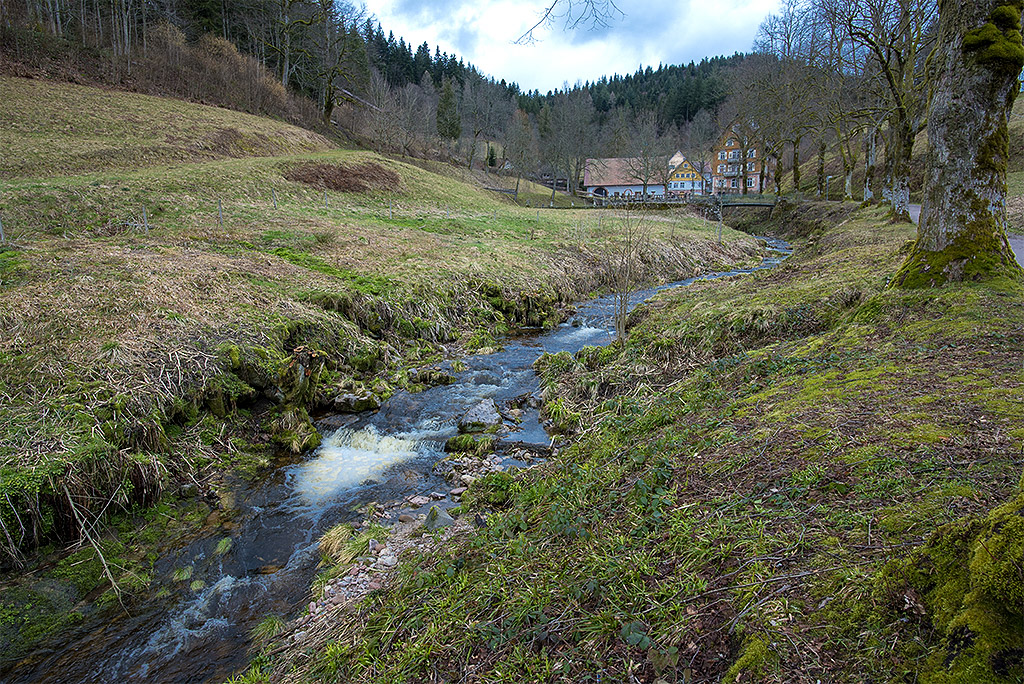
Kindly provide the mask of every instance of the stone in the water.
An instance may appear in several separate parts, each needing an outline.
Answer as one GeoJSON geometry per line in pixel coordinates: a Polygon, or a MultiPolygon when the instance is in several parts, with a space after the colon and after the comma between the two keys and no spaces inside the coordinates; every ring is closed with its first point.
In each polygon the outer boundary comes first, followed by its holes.
{"type": "Polygon", "coordinates": [[[467,488],[465,487],[459,487],[451,490],[450,493],[453,496],[460,496],[466,492],[467,488]]]}
{"type": "Polygon", "coordinates": [[[488,429],[502,424],[502,419],[493,400],[489,398],[480,402],[466,412],[459,422],[458,428],[461,433],[472,433],[483,432],[488,429]]]}
{"type": "Polygon", "coordinates": [[[400,514],[397,520],[401,523],[409,523],[414,521],[416,519],[412,515],[406,514],[400,514]]]}
{"type": "Polygon", "coordinates": [[[408,498],[409,503],[414,506],[423,506],[430,503],[430,498],[425,496],[417,495],[408,498]]]}
{"type": "Polygon", "coordinates": [[[437,506],[432,506],[424,522],[424,527],[429,530],[437,530],[454,524],[455,520],[445,511],[437,506]]]}
{"type": "Polygon", "coordinates": [[[380,409],[380,402],[379,398],[372,394],[343,394],[338,396],[334,400],[334,409],[342,413],[359,413],[365,411],[380,409]]]}

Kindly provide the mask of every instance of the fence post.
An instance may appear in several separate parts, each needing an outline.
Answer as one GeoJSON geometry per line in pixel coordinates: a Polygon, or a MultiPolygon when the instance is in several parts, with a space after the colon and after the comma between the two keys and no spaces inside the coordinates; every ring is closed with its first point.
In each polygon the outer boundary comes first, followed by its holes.
{"type": "Polygon", "coordinates": [[[218,208],[219,226],[223,228],[223,219],[222,200],[218,197],[218,208]]]}
{"type": "Polygon", "coordinates": [[[278,210],[278,205],[276,196],[276,192],[274,188],[272,188],[272,198],[275,211],[277,208],[278,210]]]}
{"type": "Polygon", "coordinates": [[[392,200],[393,199],[389,198],[389,220],[393,220],[393,207],[392,200]]]}
{"type": "Polygon", "coordinates": [[[327,190],[325,188],[324,195],[324,201],[325,209],[329,209],[328,198],[327,190]]]}
{"type": "Polygon", "coordinates": [[[149,229],[148,218],[147,211],[145,206],[142,207],[142,208],[145,230],[148,235],[149,229]]]}
{"type": "Polygon", "coordinates": [[[2,219],[0,219],[0,244],[6,244],[6,238],[3,227],[2,219]]]}

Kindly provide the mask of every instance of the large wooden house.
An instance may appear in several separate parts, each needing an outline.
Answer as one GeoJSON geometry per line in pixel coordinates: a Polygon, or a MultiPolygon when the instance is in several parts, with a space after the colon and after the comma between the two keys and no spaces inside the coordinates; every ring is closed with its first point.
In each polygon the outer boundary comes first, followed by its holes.
{"type": "Polygon", "coordinates": [[[712,169],[713,194],[743,194],[764,192],[768,182],[771,164],[764,154],[764,148],[756,140],[752,132],[742,125],[734,124],[726,129],[715,148],[712,169]]]}

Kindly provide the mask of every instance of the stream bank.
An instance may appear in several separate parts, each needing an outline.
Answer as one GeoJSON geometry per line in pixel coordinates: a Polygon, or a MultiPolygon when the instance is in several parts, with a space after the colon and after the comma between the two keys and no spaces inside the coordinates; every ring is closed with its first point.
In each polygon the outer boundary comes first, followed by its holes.
{"type": "MultiPolygon", "coordinates": [[[[453,377],[455,382],[412,393],[398,390],[377,412],[324,420],[320,425],[341,424],[312,457],[286,464],[253,484],[239,483],[222,496],[217,531],[163,553],[154,566],[158,596],[99,628],[91,621],[75,630],[53,651],[39,652],[11,673],[11,681],[212,680],[224,677],[243,663],[250,630],[267,614],[288,616],[304,605],[320,559],[317,541],[324,532],[341,523],[358,523],[370,502],[390,502],[391,521],[424,514],[436,501],[442,508],[454,506],[458,496],[433,465],[444,458],[444,443],[456,433],[455,421],[468,408],[486,398],[499,403],[512,418],[502,439],[502,467],[524,467],[528,459],[547,452],[551,444],[539,414],[536,376],[531,364],[543,352],[573,351],[610,342],[611,297],[579,306],[570,321],[539,337],[507,339],[502,351],[434,365],[437,372],[453,377]],[[418,504],[408,498],[425,494],[429,501],[418,504]]],[[[635,303],[664,288],[636,292],[635,303]]],[[[777,256],[757,268],[771,267],[781,256],[777,256]]],[[[708,277],[750,272],[746,269],[708,277]]]]}

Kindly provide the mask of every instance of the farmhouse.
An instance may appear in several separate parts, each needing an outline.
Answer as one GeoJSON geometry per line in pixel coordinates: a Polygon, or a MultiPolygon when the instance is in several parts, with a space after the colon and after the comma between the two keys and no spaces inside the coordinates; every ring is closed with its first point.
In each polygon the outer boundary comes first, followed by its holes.
{"type": "Polygon", "coordinates": [[[584,174],[584,188],[588,194],[598,197],[640,197],[645,193],[650,197],[663,197],[665,193],[665,186],[662,180],[664,173],[644,173],[644,160],[632,158],[606,158],[604,159],[587,159],[584,174]],[[645,175],[649,176],[646,186],[642,180],[645,175]]]}

